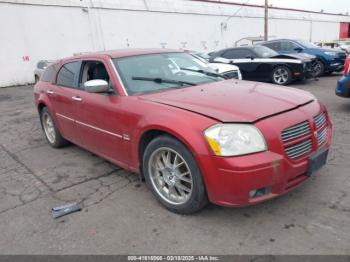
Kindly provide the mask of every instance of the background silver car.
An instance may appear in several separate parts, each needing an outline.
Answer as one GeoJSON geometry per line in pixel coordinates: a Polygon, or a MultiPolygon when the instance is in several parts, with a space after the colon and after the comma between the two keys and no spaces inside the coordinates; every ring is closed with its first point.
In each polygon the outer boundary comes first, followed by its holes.
{"type": "Polygon", "coordinates": [[[42,74],[50,63],[55,62],[52,60],[40,60],[37,64],[36,69],[34,71],[34,76],[35,82],[36,84],[39,80],[42,74]]]}

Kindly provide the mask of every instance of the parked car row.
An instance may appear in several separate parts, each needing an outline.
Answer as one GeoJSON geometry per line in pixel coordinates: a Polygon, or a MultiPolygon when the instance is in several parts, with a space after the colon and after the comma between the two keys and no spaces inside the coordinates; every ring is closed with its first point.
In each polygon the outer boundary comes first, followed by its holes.
{"type": "Polygon", "coordinates": [[[243,79],[255,81],[272,81],[272,83],[279,85],[287,85],[294,80],[299,80],[308,78],[313,76],[312,69],[313,57],[309,57],[298,55],[292,55],[280,54],[273,50],[264,46],[255,46],[251,47],[241,47],[224,49],[214,53],[211,53],[210,62],[226,62],[222,59],[229,60],[230,64],[236,65],[241,71],[243,79]]]}
{"type": "MultiPolygon", "coordinates": [[[[144,178],[149,188],[160,203],[173,212],[188,214],[202,209],[209,201],[216,204],[231,207],[251,205],[285,194],[304,182],[326,163],[332,134],[332,125],[325,107],[311,93],[287,87],[277,89],[275,85],[230,79],[211,67],[213,62],[221,67],[224,60],[205,62],[197,58],[195,54],[176,50],[158,49],[136,50],[130,49],[79,55],[59,60],[49,65],[34,88],[35,103],[47,142],[53,147],[57,148],[74,143],[144,178]]],[[[295,77],[304,77],[306,60],[292,56],[270,56],[271,49],[261,46],[245,50],[250,57],[244,62],[233,63],[242,69],[243,78],[250,74],[249,67],[262,68],[261,75],[269,73],[283,80],[287,71],[287,82],[295,77]]],[[[235,67],[226,62],[228,73],[235,67]]]]}
{"type": "Polygon", "coordinates": [[[227,63],[222,58],[228,59],[230,64],[238,66],[242,74],[243,80],[265,81],[280,85],[287,85],[293,81],[298,80],[318,77],[326,74],[330,74],[334,72],[340,72],[344,70],[344,64],[346,57],[346,53],[340,50],[328,49],[323,49],[311,43],[302,40],[282,39],[270,40],[272,41],[258,42],[255,46],[247,47],[240,47],[224,49],[219,51],[209,53],[210,56],[208,60],[211,62],[218,62],[227,63]]]}

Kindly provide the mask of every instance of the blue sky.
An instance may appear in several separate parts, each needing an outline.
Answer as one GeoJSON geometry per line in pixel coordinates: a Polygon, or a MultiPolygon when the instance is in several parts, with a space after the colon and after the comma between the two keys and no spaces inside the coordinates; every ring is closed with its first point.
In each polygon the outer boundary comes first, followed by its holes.
{"type": "MultiPolygon", "coordinates": [[[[310,10],[315,11],[320,11],[322,8],[326,12],[339,13],[343,13],[350,12],[350,0],[269,0],[269,4],[280,7],[293,8],[310,10]]],[[[251,0],[247,3],[256,4],[264,4],[265,0],[251,0]]],[[[228,1],[246,3],[248,0],[230,0],[228,1]]]]}

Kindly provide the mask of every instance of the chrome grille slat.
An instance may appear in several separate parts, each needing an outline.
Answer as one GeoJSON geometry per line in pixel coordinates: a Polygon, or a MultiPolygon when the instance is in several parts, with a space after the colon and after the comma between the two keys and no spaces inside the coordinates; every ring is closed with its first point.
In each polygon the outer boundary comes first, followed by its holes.
{"type": "Polygon", "coordinates": [[[297,144],[286,148],[285,151],[289,153],[289,152],[301,149],[309,145],[311,145],[311,140],[307,140],[307,141],[300,143],[297,144]]]}
{"type": "Polygon", "coordinates": [[[318,129],[325,125],[326,121],[326,118],[324,112],[323,112],[318,115],[314,117],[315,124],[317,129],[318,129]]]}
{"type": "Polygon", "coordinates": [[[305,150],[295,154],[289,156],[290,158],[295,159],[296,159],[306,154],[311,152],[311,148],[307,149],[309,150],[305,150]]]}
{"type": "Polygon", "coordinates": [[[284,129],[281,133],[282,142],[284,143],[284,150],[287,156],[291,159],[297,159],[301,157],[309,155],[313,149],[314,143],[316,143],[320,146],[327,141],[327,122],[325,113],[322,112],[317,115],[313,117],[314,123],[311,127],[308,120],[284,129]],[[312,126],[315,126],[318,132],[316,137],[312,135],[313,130],[312,126]],[[291,143],[293,145],[287,145],[291,143]],[[314,142],[313,140],[318,140],[314,142]],[[299,139],[299,142],[296,141],[299,139]]]}
{"type": "Polygon", "coordinates": [[[304,128],[308,126],[308,122],[304,121],[306,122],[303,122],[294,126],[284,129],[283,132],[284,133],[292,132],[298,129],[304,128]]]}
{"type": "Polygon", "coordinates": [[[286,136],[291,135],[297,132],[300,132],[305,131],[310,129],[309,126],[307,126],[297,129],[289,131],[284,131],[282,135],[282,136],[286,136]]]}
{"type": "Polygon", "coordinates": [[[317,139],[318,145],[322,145],[326,140],[328,132],[327,128],[324,128],[319,134],[318,132],[317,139]]]}
{"type": "Polygon", "coordinates": [[[282,141],[285,142],[301,137],[305,135],[310,134],[310,127],[308,121],[304,121],[304,122],[298,124],[294,126],[287,128],[283,130],[281,135],[282,137],[282,141]]]}
{"type": "Polygon", "coordinates": [[[289,140],[297,138],[310,133],[310,129],[306,129],[306,130],[299,131],[288,135],[282,136],[283,141],[285,142],[289,140]]]}
{"type": "Polygon", "coordinates": [[[299,152],[295,152],[295,153],[289,155],[290,158],[295,159],[304,155],[307,153],[311,152],[311,148],[311,147],[304,150],[299,152]]]}
{"type": "Polygon", "coordinates": [[[285,149],[286,154],[291,158],[294,159],[306,154],[307,153],[311,152],[312,148],[312,143],[311,139],[309,139],[305,141],[286,148],[285,149]]]}

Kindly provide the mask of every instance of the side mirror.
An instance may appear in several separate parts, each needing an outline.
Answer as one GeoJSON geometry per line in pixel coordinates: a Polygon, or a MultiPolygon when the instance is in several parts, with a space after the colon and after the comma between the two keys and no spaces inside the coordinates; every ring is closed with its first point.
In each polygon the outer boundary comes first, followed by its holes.
{"type": "Polygon", "coordinates": [[[90,80],[84,83],[84,88],[87,92],[92,93],[105,93],[109,91],[109,85],[107,81],[99,79],[94,79],[96,80],[90,80]]]}
{"type": "Polygon", "coordinates": [[[295,50],[295,51],[299,53],[303,51],[304,50],[300,47],[297,47],[293,49],[295,50]]]}

